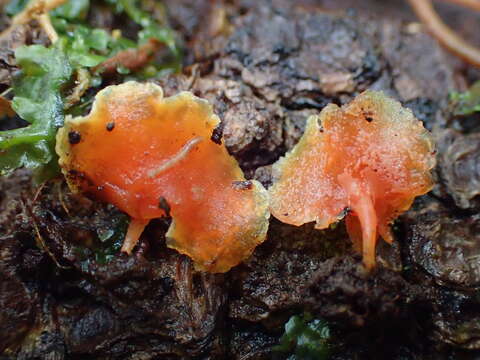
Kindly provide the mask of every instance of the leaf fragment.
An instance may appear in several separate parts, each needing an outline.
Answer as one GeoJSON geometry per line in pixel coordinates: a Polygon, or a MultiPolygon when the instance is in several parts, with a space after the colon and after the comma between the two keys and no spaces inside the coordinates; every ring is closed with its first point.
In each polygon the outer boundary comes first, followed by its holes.
{"type": "Polygon", "coordinates": [[[31,124],[27,127],[0,132],[0,175],[4,175],[22,166],[32,168],[43,166],[56,161],[55,148],[55,135],[57,130],[63,123],[63,103],[61,93],[62,88],[70,79],[72,71],[71,65],[62,49],[56,46],[48,48],[40,45],[18,47],[15,54],[18,63],[21,69],[21,73],[14,81],[13,87],[15,95],[12,102],[13,110],[23,119],[31,124]]]}

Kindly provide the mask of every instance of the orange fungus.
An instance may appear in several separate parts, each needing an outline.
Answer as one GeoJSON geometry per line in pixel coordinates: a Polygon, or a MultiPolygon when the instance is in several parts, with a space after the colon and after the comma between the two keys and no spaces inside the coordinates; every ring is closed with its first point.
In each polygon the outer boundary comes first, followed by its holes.
{"type": "Polygon", "coordinates": [[[333,104],[324,108],[319,117],[313,116],[308,119],[305,132],[299,142],[285,157],[280,159],[273,167],[274,184],[270,189],[271,213],[281,221],[298,226],[315,220],[317,228],[322,229],[346,216],[347,230],[356,247],[362,250],[365,265],[370,269],[375,263],[375,247],[378,234],[387,242],[393,241],[389,224],[400,214],[410,207],[415,197],[424,194],[430,190],[433,184],[430,172],[435,163],[433,144],[429,133],[408,109],[402,108],[400,103],[389,98],[380,92],[366,91],[341,108],[333,104]]]}
{"type": "Polygon", "coordinates": [[[172,222],[167,234],[167,245],[191,257],[198,269],[213,272],[225,272],[248,257],[256,246],[265,239],[268,226],[268,194],[261,184],[255,181],[246,181],[235,159],[229,155],[224,145],[215,140],[212,135],[220,121],[208,103],[186,91],[165,99],[161,89],[158,85],[128,82],[121,85],[108,87],[98,93],[91,112],[88,116],[67,119],[57,136],[57,152],[60,157],[60,164],[71,188],[115,205],[130,215],[132,219],[121,251],[130,253],[150,219],[165,216],[172,216],[172,222]]]}

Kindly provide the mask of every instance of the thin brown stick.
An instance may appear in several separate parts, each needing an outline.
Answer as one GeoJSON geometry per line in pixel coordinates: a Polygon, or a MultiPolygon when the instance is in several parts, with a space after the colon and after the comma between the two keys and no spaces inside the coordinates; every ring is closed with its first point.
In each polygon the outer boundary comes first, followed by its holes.
{"type": "Polygon", "coordinates": [[[1,96],[0,97],[0,119],[4,117],[5,116],[12,117],[15,115],[15,111],[12,108],[11,101],[8,100],[1,96]]]}
{"type": "Polygon", "coordinates": [[[58,267],[64,269],[68,269],[68,267],[61,265],[56,258],[56,257],[49,248],[43,238],[41,234],[38,226],[36,222],[35,218],[32,218],[32,221],[36,236],[36,242],[38,247],[46,252],[49,256],[55,263],[58,267]]]}
{"type": "Polygon", "coordinates": [[[56,42],[58,40],[58,36],[53,26],[52,26],[48,11],[52,10],[64,4],[68,0],[31,0],[25,8],[25,9],[13,17],[10,26],[0,33],[0,38],[8,36],[16,27],[27,23],[34,19],[37,19],[39,23],[49,38],[52,43],[56,42]]]}
{"type": "Polygon", "coordinates": [[[56,8],[64,4],[68,0],[31,0],[28,4],[20,13],[13,17],[12,21],[12,25],[19,25],[24,24],[35,18],[40,15],[47,13],[47,12],[56,8]]]}
{"type": "Polygon", "coordinates": [[[65,101],[64,108],[67,109],[79,102],[84,93],[90,88],[90,83],[91,79],[89,71],[81,68],[76,70],[76,77],[75,86],[71,94],[66,97],[65,101]]]}
{"type": "Polygon", "coordinates": [[[35,238],[38,247],[46,252],[48,255],[55,263],[58,267],[64,269],[68,269],[69,267],[64,266],[59,263],[55,256],[49,248],[44,240],[37,223],[36,217],[32,209],[32,207],[36,199],[35,199],[28,207],[25,200],[22,200],[22,206],[24,211],[28,213],[31,219],[35,232],[36,237],[35,238]]]}
{"type": "Polygon", "coordinates": [[[52,44],[56,42],[59,38],[57,33],[52,24],[51,21],[50,17],[48,13],[43,13],[37,17],[37,20],[47,35],[49,39],[52,44]]]}
{"type": "Polygon", "coordinates": [[[154,53],[165,45],[154,39],[150,39],[149,41],[137,48],[134,48],[121,51],[116,54],[102,63],[93,68],[94,71],[98,71],[105,75],[110,75],[114,74],[119,66],[122,66],[132,71],[138,70],[146,65],[151,60],[154,53]]]}
{"type": "Polygon", "coordinates": [[[44,181],[38,188],[33,198],[32,205],[35,204],[39,196],[46,185],[47,183],[47,181],[44,181]]]}
{"type": "Polygon", "coordinates": [[[57,189],[58,199],[63,209],[68,216],[71,217],[70,211],[69,210],[65,203],[62,188],[63,182],[57,182],[55,186],[57,187],[57,189]]]}
{"type": "Polygon", "coordinates": [[[459,36],[443,22],[435,11],[430,0],[408,0],[411,6],[419,18],[426,26],[431,34],[448,50],[472,65],[480,67],[480,50],[467,42],[459,36]]]}
{"type": "Polygon", "coordinates": [[[475,11],[480,11],[480,0],[442,0],[440,1],[452,3],[463,7],[469,8],[475,11]]]}

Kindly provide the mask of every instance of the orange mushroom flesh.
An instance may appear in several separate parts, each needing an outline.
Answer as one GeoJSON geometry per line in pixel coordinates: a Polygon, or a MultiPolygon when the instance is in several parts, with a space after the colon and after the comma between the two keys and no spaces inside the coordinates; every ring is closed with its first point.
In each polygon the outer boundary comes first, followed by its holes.
{"type": "Polygon", "coordinates": [[[283,222],[299,226],[305,223],[316,221],[316,228],[323,229],[346,216],[347,230],[356,248],[362,251],[365,267],[372,268],[375,264],[375,247],[378,234],[387,242],[394,241],[389,226],[395,218],[410,207],[415,197],[427,193],[433,186],[430,171],[435,163],[433,144],[429,133],[410,111],[380,92],[366,91],[355,98],[351,103],[340,108],[332,103],[323,109],[319,117],[313,116],[308,119],[305,132],[299,142],[285,157],[280,159],[273,167],[274,185],[270,188],[271,214],[283,222]]]}
{"type": "Polygon", "coordinates": [[[85,117],[67,119],[64,127],[59,130],[57,137],[57,152],[60,157],[60,164],[70,186],[75,191],[81,191],[95,198],[115,205],[130,215],[132,219],[121,250],[130,254],[150,219],[171,215],[172,222],[167,234],[167,245],[192,258],[197,269],[212,272],[225,272],[248,257],[256,246],[264,241],[268,226],[268,194],[261,184],[255,181],[246,181],[235,159],[229,155],[224,145],[211,136],[220,122],[207,102],[186,92],[164,99],[162,89],[156,85],[130,82],[121,85],[108,87],[98,93],[91,113],[85,117]]]}

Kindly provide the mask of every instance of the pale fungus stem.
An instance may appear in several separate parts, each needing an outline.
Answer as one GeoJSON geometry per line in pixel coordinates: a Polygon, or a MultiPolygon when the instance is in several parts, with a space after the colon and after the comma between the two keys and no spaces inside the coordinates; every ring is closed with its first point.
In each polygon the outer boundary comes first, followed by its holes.
{"type": "Polygon", "coordinates": [[[121,250],[123,252],[130,254],[138,242],[139,239],[149,221],[150,220],[141,220],[132,218],[129,225],[121,250]]]}
{"type": "Polygon", "coordinates": [[[148,176],[151,178],[158,176],[160,173],[164,172],[174,166],[187,157],[188,154],[194,149],[196,145],[204,140],[204,138],[200,136],[197,136],[188,141],[179,151],[179,152],[163,163],[157,168],[152,170],[148,172],[148,176]]]}

